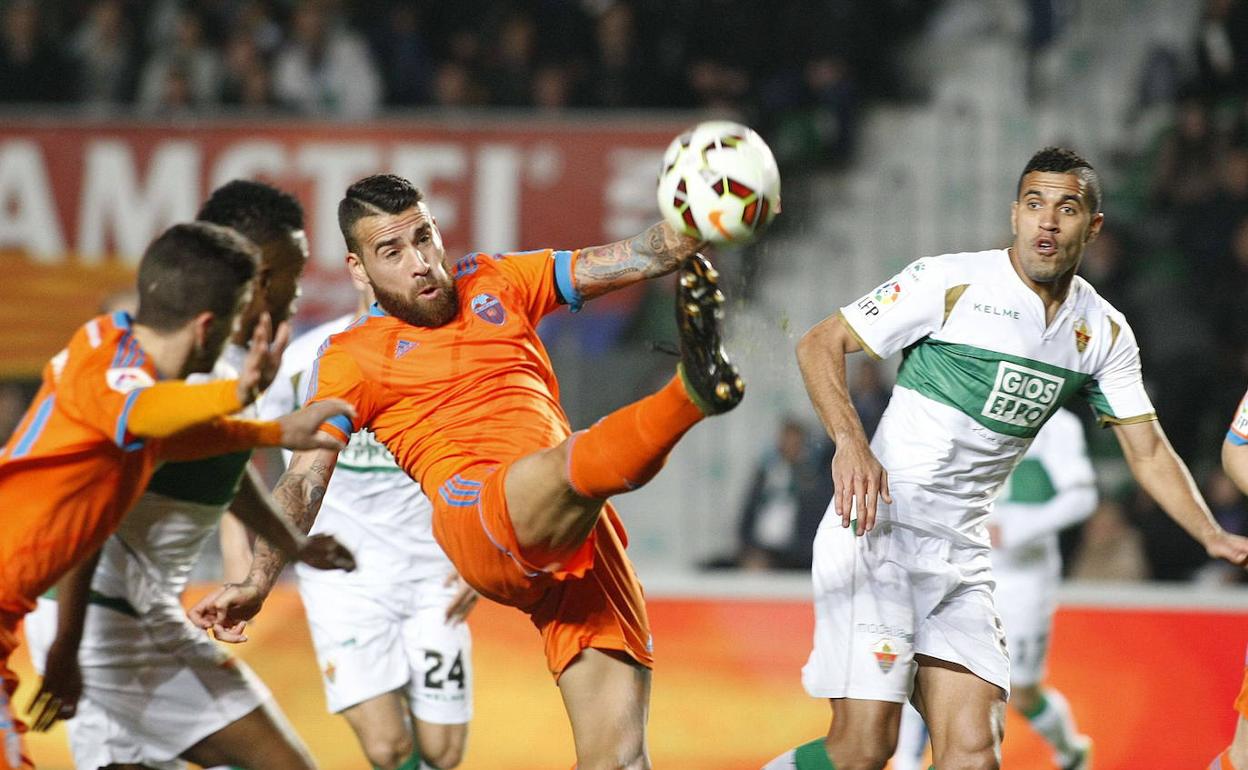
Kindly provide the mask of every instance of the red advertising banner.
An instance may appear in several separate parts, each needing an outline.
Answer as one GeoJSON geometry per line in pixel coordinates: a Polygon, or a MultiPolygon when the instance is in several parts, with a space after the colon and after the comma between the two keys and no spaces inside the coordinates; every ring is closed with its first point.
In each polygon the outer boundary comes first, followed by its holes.
{"type": "Polygon", "coordinates": [[[424,191],[452,255],[471,249],[489,251],[592,245],[633,235],[657,219],[654,186],[663,150],[685,121],[483,121],[465,118],[459,122],[383,121],[366,124],[287,122],[196,123],[183,126],[7,120],[0,124],[0,306],[4,335],[0,349],[0,376],[33,375],[106,295],[128,283],[146,243],[167,226],[191,219],[210,190],[233,178],[263,178],[297,195],[304,205],[313,260],[304,289],[303,314],[317,320],[352,306],[351,287],[342,279],[344,246],[336,225],[336,207],[348,184],[371,173],[392,172],[409,178],[424,191]]]}
{"type": "MultiPolygon", "coordinates": [[[[1095,607],[1069,607],[1059,610],[1054,628],[1048,682],[1066,695],[1081,729],[1095,740],[1097,769],[1202,768],[1230,741],[1237,717],[1231,705],[1242,679],[1248,614],[1235,609],[1095,607]]],[[[828,703],[805,695],[799,675],[810,648],[814,612],[806,600],[656,597],[648,601],[657,654],[648,735],[654,767],[696,770],[756,770],[771,758],[826,731],[830,714],[828,703]]],[[[558,693],[545,667],[540,637],[519,611],[482,601],[469,620],[474,634],[475,712],[462,770],[560,770],[574,763],[571,735],[558,693]]],[[[297,593],[284,585],[270,597],[244,645],[230,647],[257,670],[323,769],[338,770],[364,766],[363,757],[345,720],[325,713],[320,678],[297,593]]],[[[1051,753],[1025,720],[1009,710],[1002,765],[1013,770],[1052,770],[1051,753]]],[[[62,726],[50,733],[30,736],[31,749],[42,770],[67,770],[71,766],[62,726]]],[[[24,708],[36,689],[23,644],[13,663],[24,682],[13,702],[24,708]]]]}

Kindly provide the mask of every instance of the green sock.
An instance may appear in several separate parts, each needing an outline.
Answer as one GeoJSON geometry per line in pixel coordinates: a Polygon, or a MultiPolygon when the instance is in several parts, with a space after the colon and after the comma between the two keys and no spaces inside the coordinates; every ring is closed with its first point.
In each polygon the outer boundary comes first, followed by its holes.
{"type": "MultiPolygon", "coordinates": [[[[412,753],[396,770],[420,770],[422,766],[422,758],[418,749],[414,749],[412,753]]],[[[374,770],[382,770],[375,766],[374,766],[374,770]]]]}
{"type": "Polygon", "coordinates": [[[835,770],[835,766],[832,762],[827,753],[823,738],[818,738],[795,749],[794,758],[797,770],[835,770]]]}

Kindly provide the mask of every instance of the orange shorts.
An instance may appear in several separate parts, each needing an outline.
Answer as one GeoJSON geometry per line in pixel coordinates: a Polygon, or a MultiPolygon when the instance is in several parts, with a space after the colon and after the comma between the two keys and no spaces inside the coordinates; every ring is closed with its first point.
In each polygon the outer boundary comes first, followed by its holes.
{"type": "Polygon", "coordinates": [[[584,648],[622,651],[647,668],[653,665],[652,643],[642,588],[626,555],[626,535],[611,504],[605,504],[595,528],[583,546],[557,569],[531,563],[523,555],[512,525],[504,494],[504,480],[509,464],[472,466],[446,481],[432,497],[434,505],[433,524],[435,537],[464,579],[485,597],[527,612],[542,635],[549,668],[556,679],[584,648]]]}
{"type": "Polygon", "coordinates": [[[0,770],[29,770],[35,767],[25,746],[24,735],[27,729],[26,725],[16,717],[11,701],[19,682],[17,675],[8,667],[8,660],[18,643],[20,617],[0,610],[0,770]]]}

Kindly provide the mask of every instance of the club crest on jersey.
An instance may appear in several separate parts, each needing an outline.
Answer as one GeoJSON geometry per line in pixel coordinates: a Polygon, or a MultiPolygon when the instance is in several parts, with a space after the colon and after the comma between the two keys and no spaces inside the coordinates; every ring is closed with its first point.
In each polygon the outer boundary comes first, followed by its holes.
{"type": "Polygon", "coordinates": [[[418,346],[419,342],[404,340],[398,340],[396,343],[393,356],[397,360],[418,346]]]}
{"type": "Polygon", "coordinates": [[[149,387],[154,384],[154,380],[148,372],[141,368],[135,367],[120,367],[107,370],[106,380],[110,388],[118,392],[125,394],[140,388],[149,387]]]}
{"type": "Polygon", "coordinates": [[[882,639],[873,646],[873,654],[882,673],[887,674],[890,672],[894,665],[898,656],[896,644],[890,639],[882,639]]]}
{"type": "Polygon", "coordinates": [[[1073,329],[1076,347],[1079,353],[1084,353],[1091,339],[1091,332],[1085,319],[1081,318],[1074,323],[1073,329]]]}
{"type": "Polygon", "coordinates": [[[471,309],[480,318],[494,325],[502,325],[506,319],[506,311],[499,299],[488,293],[482,293],[473,297],[471,301],[471,309]]]}
{"type": "Polygon", "coordinates": [[[995,420],[1020,427],[1037,427],[1043,423],[1055,406],[1066,379],[1007,361],[999,361],[995,383],[980,414],[995,420]]]}

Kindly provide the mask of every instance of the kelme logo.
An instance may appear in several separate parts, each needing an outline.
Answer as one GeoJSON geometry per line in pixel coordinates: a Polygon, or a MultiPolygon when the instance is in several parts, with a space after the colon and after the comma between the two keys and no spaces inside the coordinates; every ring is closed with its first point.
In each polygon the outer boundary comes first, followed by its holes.
{"type": "Polygon", "coordinates": [[[1056,404],[1065,379],[1060,377],[1006,361],[1000,361],[994,385],[981,414],[995,420],[1022,427],[1036,427],[1043,423],[1056,404]]]}

